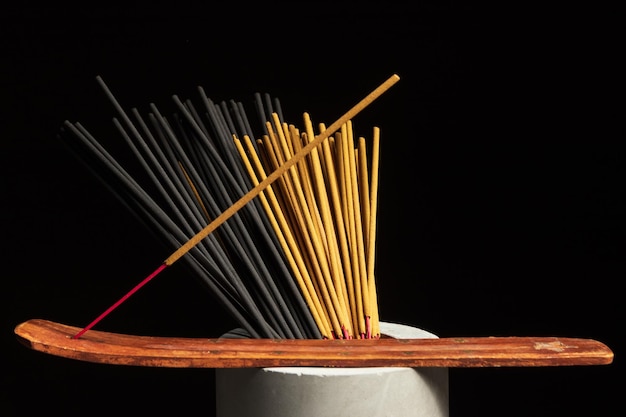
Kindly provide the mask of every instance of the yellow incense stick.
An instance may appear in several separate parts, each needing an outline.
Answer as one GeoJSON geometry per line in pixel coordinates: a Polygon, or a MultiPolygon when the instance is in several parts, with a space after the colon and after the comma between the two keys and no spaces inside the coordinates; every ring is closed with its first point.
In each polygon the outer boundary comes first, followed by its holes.
{"type": "MultiPolygon", "coordinates": [[[[284,208],[292,214],[291,229],[298,238],[306,256],[307,265],[313,272],[313,282],[324,302],[324,309],[335,333],[339,338],[342,333],[341,311],[335,308],[336,302],[336,297],[333,293],[334,289],[327,284],[328,268],[325,262],[324,252],[321,248],[318,230],[312,219],[311,211],[308,205],[302,189],[302,181],[295,165],[283,177],[281,183],[286,196],[285,200],[288,204],[284,208]]],[[[284,143],[284,136],[281,129],[275,129],[268,121],[267,126],[270,138],[267,144],[273,167],[281,165],[281,159],[290,157],[288,146],[284,143]]]]}
{"type": "MultiPolygon", "coordinates": [[[[352,327],[358,330],[357,307],[357,297],[354,285],[351,259],[344,214],[342,210],[341,192],[336,172],[342,168],[335,165],[339,164],[337,157],[333,158],[330,142],[326,141],[322,145],[323,153],[326,162],[325,167],[333,209],[333,213],[336,224],[337,237],[339,241],[343,270],[345,291],[346,291],[352,319],[352,327]]],[[[340,147],[335,147],[336,152],[340,147]]]]}
{"type": "MultiPolygon", "coordinates": [[[[329,194],[323,173],[319,150],[315,148],[309,155],[313,172],[314,183],[323,225],[322,231],[326,237],[328,258],[331,271],[333,284],[337,293],[337,299],[344,316],[348,318],[345,325],[347,329],[348,334],[353,335],[353,322],[349,319],[352,315],[349,310],[350,301],[346,290],[344,274],[340,257],[339,244],[337,240],[338,233],[335,226],[331,210],[331,206],[328,196],[329,194]]],[[[312,123],[309,115],[305,113],[305,131],[307,137],[314,137],[312,123]]],[[[336,179],[333,177],[326,177],[330,186],[337,186],[331,183],[336,179]]]]}
{"type": "MultiPolygon", "coordinates": [[[[322,315],[323,311],[316,293],[310,283],[310,279],[306,280],[302,273],[303,269],[297,266],[302,263],[292,250],[295,244],[288,227],[284,226],[285,220],[280,211],[275,209],[276,205],[276,200],[271,185],[258,195],[275,233],[291,267],[305,299],[323,337],[328,338],[332,337],[328,323],[322,315]]],[[[259,183],[255,169],[249,159],[239,139],[235,138],[235,144],[247,170],[250,177],[255,185],[259,183]]],[[[261,169],[258,158],[255,159],[256,154],[251,154],[257,171],[261,169]]],[[[249,144],[248,149],[252,146],[249,137],[245,137],[246,144],[249,144]]],[[[266,177],[263,172],[260,172],[262,178],[266,177]]]]}
{"type": "Polygon", "coordinates": [[[378,306],[374,267],[375,263],[376,237],[378,198],[380,146],[380,129],[375,127],[373,134],[371,164],[371,176],[370,191],[369,195],[370,201],[369,208],[370,214],[367,228],[369,237],[367,244],[367,273],[370,299],[372,326],[372,332],[374,336],[380,335],[378,306]]]}

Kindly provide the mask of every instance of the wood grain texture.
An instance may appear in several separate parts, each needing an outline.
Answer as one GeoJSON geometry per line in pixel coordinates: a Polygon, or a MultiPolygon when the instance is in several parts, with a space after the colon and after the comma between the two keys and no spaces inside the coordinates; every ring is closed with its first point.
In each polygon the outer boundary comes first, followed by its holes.
{"type": "Polygon", "coordinates": [[[605,365],[613,362],[613,352],[603,343],[589,339],[553,337],[469,337],[426,339],[399,339],[387,338],[358,340],[244,339],[158,337],[129,335],[91,330],[78,339],[71,338],[80,328],[41,319],[32,319],[15,326],[15,333],[19,341],[31,349],[48,354],[82,361],[106,364],[152,367],[187,368],[239,368],[300,366],[331,367],[529,367],[552,366],[605,365]]]}

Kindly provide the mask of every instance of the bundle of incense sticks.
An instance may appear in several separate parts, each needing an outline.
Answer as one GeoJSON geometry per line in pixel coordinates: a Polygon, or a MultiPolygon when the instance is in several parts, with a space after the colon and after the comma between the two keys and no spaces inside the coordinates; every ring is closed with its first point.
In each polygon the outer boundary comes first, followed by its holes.
{"type": "MultiPolygon", "coordinates": [[[[375,338],[380,336],[374,270],[380,129],[374,126],[371,139],[354,135],[352,121],[348,119],[334,135],[321,143],[214,231],[188,250],[183,259],[194,275],[199,277],[226,310],[251,338],[375,338]]],[[[215,103],[198,87],[202,107],[198,108],[191,101],[172,96],[178,112],[166,118],[152,102],[147,115],[143,115],[135,108],[125,111],[101,78],[97,77],[98,82],[120,116],[112,121],[135,159],[140,172],[131,173],[82,124],[65,121],[60,136],[72,152],[162,241],[171,248],[180,248],[208,224],[315,138],[315,128],[308,113],[303,114],[303,130],[284,121],[280,101],[268,95],[254,94],[254,103],[262,134],[255,136],[243,104],[233,100],[215,103]]],[[[322,133],[326,127],[320,122],[318,129],[322,133]]]]}

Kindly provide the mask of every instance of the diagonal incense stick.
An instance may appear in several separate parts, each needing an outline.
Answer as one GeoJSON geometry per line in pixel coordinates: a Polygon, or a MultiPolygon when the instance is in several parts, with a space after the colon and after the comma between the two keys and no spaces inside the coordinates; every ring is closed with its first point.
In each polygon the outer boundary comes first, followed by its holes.
{"type": "Polygon", "coordinates": [[[155,270],[120,299],[79,332],[72,337],[78,339],[132,295],[166,268],[174,263],[231,217],[266,188],[280,177],[289,169],[350,120],[385,92],[399,80],[399,76],[394,74],[349,110],[332,124],[296,153],[288,160],[244,195],[199,232],[176,250],[155,270]]]}

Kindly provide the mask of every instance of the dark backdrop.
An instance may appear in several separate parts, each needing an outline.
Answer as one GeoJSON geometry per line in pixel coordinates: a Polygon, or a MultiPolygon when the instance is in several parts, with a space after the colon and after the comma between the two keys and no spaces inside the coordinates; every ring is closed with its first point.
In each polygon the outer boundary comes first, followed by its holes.
{"type": "MultiPolygon", "coordinates": [[[[121,204],[64,148],[56,137],[64,120],[78,121],[111,143],[119,140],[110,120],[116,114],[94,79],[100,74],[127,109],[155,103],[168,113],[172,94],[193,98],[199,84],[213,100],[250,100],[256,91],[278,96],[291,122],[298,124],[307,110],[315,121],[330,123],[394,72],[402,80],[353,121],[366,135],[374,124],[382,129],[377,272],[381,319],[420,327],[442,336],[557,336],[594,338],[608,344],[617,355],[612,366],[551,368],[456,369],[450,370],[450,415],[618,415],[623,407],[618,391],[623,339],[618,322],[623,310],[620,282],[626,269],[626,160],[622,116],[618,39],[624,35],[614,12],[601,8],[573,10],[548,5],[529,9],[464,7],[441,1],[437,6],[304,4],[289,7],[243,5],[194,7],[181,1],[168,5],[67,8],[52,3],[48,6],[2,6],[0,17],[2,69],[0,143],[3,248],[2,333],[3,370],[0,408],[2,416],[39,415],[52,411],[72,415],[126,412],[139,414],[165,410],[212,415],[214,403],[213,370],[129,368],[77,362],[29,351],[14,340],[13,326],[31,318],[44,318],[83,327],[148,274],[169,255],[121,204]]],[[[99,328],[138,334],[217,337],[234,323],[182,268],[173,267],[128,300],[100,324],[99,328]]]]}

